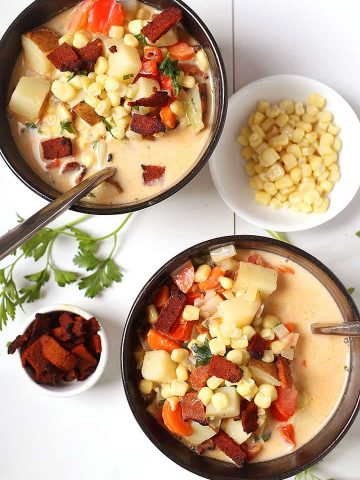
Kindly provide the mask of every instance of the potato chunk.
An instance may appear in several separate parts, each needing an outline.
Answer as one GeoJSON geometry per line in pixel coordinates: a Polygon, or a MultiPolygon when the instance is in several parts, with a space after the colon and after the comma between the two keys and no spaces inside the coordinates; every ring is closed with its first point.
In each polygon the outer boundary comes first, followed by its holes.
{"type": "Polygon", "coordinates": [[[177,364],[171,360],[170,354],[163,350],[158,350],[154,351],[149,351],[145,353],[142,369],[142,375],[146,380],[150,380],[155,382],[164,383],[169,383],[176,378],[176,368],[177,364]]]}
{"type": "Polygon", "coordinates": [[[249,433],[244,432],[243,427],[241,420],[234,420],[233,418],[229,418],[225,420],[224,420],[221,425],[221,429],[223,430],[240,445],[246,441],[247,440],[248,440],[251,435],[251,433],[247,434],[249,433]]]}
{"type": "Polygon", "coordinates": [[[133,102],[141,98],[147,98],[151,96],[154,92],[154,87],[156,90],[160,90],[160,86],[158,82],[156,80],[150,79],[143,77],[141,77],[133,84],[138,86],[137,95],[133,98],[133,102]]]}
{"type": "Polygon", "coordinates": [[[200,424],[194,421],[191,422],[192,430],[192,435],[187,437],[186,436],[186,441],[190,443],[192,445],[198,445],[211,438],[216,435],[216,431],[214,431],[211,427],[207,426],[200,425],[200,424]]]}
{"type": "Polygon", "coordinates": [[[233,324],[240,328],[247,325],[251,324],[261,304],[261,298],[259,293],[257,292],[254,299],[247,297],[246,294],[221,302],[218,306],[218,313],[219,317],[222,317],[224,323],[233,324]]]}
{"type": "Polygon", "coordinates": [[[271,268],[265,267],[248,262],[240,262],[240,265],[237,278],[232,291],[246,290],[250,287],[254,287],[260,291],[261,295],[267,296],[274,292],[277,287],[277,271],[271,268]]]}
{"type": "Polygon", "coordinates": [[[120,81],[128,83],[132,83],[137,75],[140,71],[141,67],[141,60],[138,52],[136,48],[124,45],[118,47],[116,53],[109,53],[109,66],[107,74],[115,77],[120,81]]]}
{"type": "Polygon", "coordinates": [[[222,387],[215,390],[215,392],[219,392],[223,393],[227,396],[228,402],[228,406],[222,410],[218,411],[211,402],[207,405],[206,410],[206,415],[211,417],[226,418],[237,417],[240,413],[240,397],[235,388],[231,387],[222,387]]]}
{"type": "Polygon", "coordinates": [[[48,54],[59,46],[58,41],[59,37],[56,33],[49,29],[42,28],[28,32],[22,36],[22,45],[24,50],[24,54],[26,62],[31,69],[41,74],[45,75],[49,74],[55,69],[47,57],[48,54]]]}
{"type": "Polygon", "coordinates": [[[41,77],[21,77],[16,88],[13,93],[9,105],[9,110],[13,113],[22,121],[36,122],[39,118],[43,107],[50,91],[50,81],[41,77]]]}

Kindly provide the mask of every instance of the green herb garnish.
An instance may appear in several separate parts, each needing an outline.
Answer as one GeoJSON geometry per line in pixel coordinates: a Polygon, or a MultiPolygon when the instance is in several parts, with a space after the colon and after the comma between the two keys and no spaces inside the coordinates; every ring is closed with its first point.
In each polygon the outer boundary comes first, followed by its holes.
{"type": "Polygon", "coordinates": [[[131,217],[130,213],[112,233],[99,237],[93,236],[75,226],[90,218],[87,214],[72,222],[57,228],[44,228],[23,244],[17,253],[14,261],[0,270],[0,331],[10,318],[14,320],[17,308],[23,308],[24,303],[31,303],[40,298],[44,287],[53,274],[55,282],[60,287],[77,282],[80,290],[85,290],[85,296],[91,298],[95,297],[113,284],[122,280],[122,274],[120,269],[113,259],[117,248],[118,234],[131,217]],[[74,239],[78,244],[78,250],[76,255],[73,259],[73,263],[91,273],[83,275],[79,272],[63,270],[55,265],[52,257],[54,244],[62,236],[66,236],[74,239]],[[42,268],[38,271],[24,276],[27,285],[19,289],[14,276],[14,270],[18,263],[27,258],[31,259],[36,262],[44,258],[42,268]],[[102,242],[108,239],[113,239],[113,246],[110,252],[104,259],[97,257],[96,253],[102,242]]]}
{"type": "Polygon", "coordinates": [[[271,432],[266,432],[262,434],[261,437],[264,442],[266,442],[270,439],[271,435],[271,432]]]}
{"type": "Polygon", "coordinates": [[[278,232],[270,230],[266,230],[267,233],[273,238],[289,244],[291,244],[291,242],[290,242],[285,234],[281,232],[278,232]]]}
{"type": "Polygon", "coordinates": [[[172,60],[170,59],[170,55],[168,52],[165,58],[159,67],[159,71],[163,74],[166,75],[172,79],[173,86],[175,94],[176,95],[180,94],[179,93],[181,88],[180,83],[180,70],[178,67],[178,61],[176,60],[172,60]]]}
{"type": "Polygon", "coordinates": [[[76,75],[75,73],[72,73],[70,77],[67,81],[67,83],[73,79],[76,75]]]}
{"type": "Polygon", "coordinates": [[[209,341],[206,337],[204,344],[202,346],[194,344],[191,348],[195,355],[196,363],[196,367],[207,364],[210,362],[212,354],[211,353],[209,345],[209,341]]]}
{"type": "MultiPolygon", "coordinates": [[[[317,466],[313,466],[298,474],[294,477],[294,480],[326,480],[321,478],[315,474],[314,470],[316,467],[317,466]]],[[[333,479],[327,479],[330,480],[335,480],[333,479]]]]}
{"type": "Polygon", "coordinates": [[[134,74],[125,74],[127,75],[123,75],[123,80],[127,80],[134,77],[134,74]]]}
{"type": "Polygon", "coordinates": [[[360,229],[357,233],[356,231],[356,234],[359,238],[360,236],[360,229]]]}
{"type": "Polygon", "coordinates": [[[350,294],[351,295],[354,293],[355,289],[354,287],[350,287],[349,286],[348,291],[350,294]]]}
{"type": "Polygon", "coordinates": [[[26,128],[31,129],[38,130],[38,126],[34,123],[25,123],[26,128]]]}
{"type": "Polygon", "coordinates": [[[140,106],[133,106],[132,108],[137,111],[140,111],[140,106]]]}
{"type": "Polygon", "coordinates": [[[61,130],[61,134],[66,130],[67,132],[71,134],[75,134],[75,132],[71,122],[70,121],[66,121],[62,120],[63,121],[60,121],[61,130]]]}
{"type": "Polygon", "coordinates": [[[138,40],[141,47],[147,46],[149,45],[146,38],[144,34],[136,34],[135,36],[137,40],[138,40]]]}
{"type": "Polygon", "coordinates": [[[114,128],[106,119],[105,117],[101,117],[102,121],[103,122],[105,126],[107,131],[111,134],[114,139],[115,137],[112,132],[112,128],[114,128]]]}

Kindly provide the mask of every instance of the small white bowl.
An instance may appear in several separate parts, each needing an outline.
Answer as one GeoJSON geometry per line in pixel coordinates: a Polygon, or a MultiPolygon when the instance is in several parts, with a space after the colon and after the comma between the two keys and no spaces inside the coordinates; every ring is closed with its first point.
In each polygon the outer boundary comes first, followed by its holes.
{"type": "Polygon", "coordinates": [[[262,228],[276,231],[285,232],[304,230],[318,226],[328,221],[337,215],[349,204],[356,194],[360,186],[360,163],[359,159],[360,133],[360,122],[350,105],[335,91],[324,84],[310,78],[294,75],[276,75],[260,79],[242,88],[231,97],[225,127],[219,143],[210,161],[210,167],[213,180],[218,191],[223,199],[234,212],[248,222],[262,228]],[[325,109],[333,113],[335,123],[341,127],[340,137],[342,141],[342,149],[339,154],[339,162],[341,178],[334,188],[330,195],[330,205],[327,212],[320,214],[307,214],[297,213],[285,209],[275,210],[270,207],[259,205],[255,200],[255,192],[249,185],[249,178],[244,169],[245,162],[241,156],[241,149],[236,140],[241,128],[247,126],[247,119],[261,98],[273,102],[278,102],[284,98],[305,102],[310,92],[318,92],[327,99],[325,109]]]}
{"type": "MultiPolygon", "coordinates": [[[[74,396],[89,390],[101,377],[105,369],[108,358],[108,344],[106,335],[102,326],[99,321],[100,327],[98,334],[101,339],[102,353],[101,351],[99,362],[94,372],[86,379],[81,381],[74,380],[70,382],[64,382],[59,385],[54,386],[42,385],[35,382],[26,369],[21,366],[21,370],[23,371],[26,378],[33,385],[45,393],[51,396],[64,398],[74,396]]],[[[95,316],[94,315],[75,306],[64,304],[59,304],[39,309],[30,316],[24,332],[34,320],[35,316],[35,313],[47,313],[61,311],[73,313],[82,317],[87,320],[95,316]]],[[[19,355],[21,362],[20,350],[19,355]]]]}

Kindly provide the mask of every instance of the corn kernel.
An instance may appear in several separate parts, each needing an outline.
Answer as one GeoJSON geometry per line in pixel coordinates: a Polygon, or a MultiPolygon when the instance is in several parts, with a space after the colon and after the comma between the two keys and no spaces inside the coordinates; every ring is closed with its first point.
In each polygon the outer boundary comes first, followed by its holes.
{"type": "Polygon", "coordinates": [[[268,328],[265,328],[260,331],[260,336],[265,339],[268,340],[273,340],[275,337],[275,335],[272,329],[268,328]]]}
{"type": "Polygon", "coordinates": [[[271,166],[267,172],[268,179],[272,182],[276,181],[280,179],[285,176],[285,171],[283,167],[281,166],[279,162],[278,162],[271,166]]]}
{"type": "Polygon", "coordinates": [[[341,130],[341,128],[339,126],[335,125],[332,123],[330,123],[327,130],[328,132],[329,133],[335,136],[339,134],[341,130]]]}
{"type": "Polygon", "coordinates": [[[71,113],[65,105],[61,104],[60,103],[57,107],[57,114],[60,120],[67,121],[71,121],[72,119],[72,115],[71,113]]]}
{"type": "Polygon", "coordinates": [[[266,117],[265,116],[264,114],[258,111],[254,113],[253,122],[254,122],[254,126],[259,125],[264,121],[266,117]]]}
{"type": "Polygon", "coordinates": [[[264,354],[262,358],[262,361],[266,363],[270,363],[274,362],[274,352],[273,354],[272,350],[266,350],[265,349],[264,354]]]}
{"type": "Polygon", "coordinates": [[[278,209],[282,208],[282,203],[279,199],[275,198],[272,198],[270,201],[269,206],[274,209],[278,210],[278,209]]]}
{"type": "Polygon", "coordinates": [[[280,189],[287,188],[293,186],[293,182],[290,176],[288,175],[284,175],[283,177],[275,181],[276,188],[277,187],[280,191],[280,189]]]}
{"type": "Polygon", "coordinates": [[[265,328],[272,329],[276,327],[276,326],[280,324],[280,320],[276,316],[272,315],[265,315],[263,319],[263,327],[265,328]]]}
{"type": "Polygon", "coordinates": [[[312,211],[312,206],[307,203],[303,202],[304,203],[301,203],[299,207],[301,212],[307,214],[311,213],[312,211]]]}
{"type": "Polygon", "coordinates": [[[277,192],[278,191],[274,183],[270,182],[265,182],[264,185],[264,191],[269,194],[271,195],[275,195],[277,192]]]}
{"type": "Polygon", "coordinates": [[[142,394],[146,395],[150,394],[153,389],[153,382],[149,380],[143,379],[139,382],[139,389],[142,394]]]}
{"type": "Polygon", "coordinates": [[[340,138],[338,137],[337,136],[334,140],[333,145],[332,145],[334,150],[336,151],[334,152],[338,152],[340,151],[342,147],[342,143],[340,138]]]}
{"type": "Polygon", "coordinates": [[[301,169],[299,167],[295,167],[290,173],[290,176],[294,184],[296,185],[300,182],[302,175],[301,169]]]}
{"type": "Polygon", "coordinates": [[[245,325],[242,330],[242,334],[247,337],[248,341],[250,341],[256,333],[255,329],[250,325],[245,325]]]}
{"type": "Polygon", "coordinates": [[[94,67],[94,72],[97,74],[104,74],[107,72],[108,68],[108,61],[105,57],[101,56],[97,58],[97,60],[94,67]]]}
{"type": "Polygon", "coordinates": [[[319,109],[320,109],[324,108],[326,100],[325,98],[318,93],[314,92],[312,93],[310,93],[307,100],[307,105],[311,106],[309,105],[315,106],[319,109]]]}
{"type": "Polygon", "coordinates": [[[314,212],[317,213],[323,213],[328,209],[329,205],[329,200],[328,198],[324,198],[322,203],[319,205],[315,205],[313,209],[314,212]]]}
{"type": "Polygon", "coordinates": [[[295,129],[292,136],[292,141],[296,143],[300,143],[303,138],[305,134],[304,130],[300,128],[295,128],[295,129]]]}
{"type": "Polygon", "coordinates": [[[85,46],[89,43],[91,39],[91,35],[89,32],[83,31],[79,31],[75,32],[73,40],[73,46],[77,48],[81,48],[85,46]]]}
{"type": "Polygon", "coordinates": [[[281,101],[279,105],[280,109],[287,113],[289,115],[293,114],[295,110],[295,106],[293,101],[289,99],[285,99],[281,101]]]}
{"type": "Polygon", "coordinates": [[[162,397],[165,399],[169,398],[173,396],[173,394],[171,390],[171,388],[169,384],[164,384],[166,385],[163,385],[160,392],[162,397]]]}
{"type": "Polygon", "coordinates": [[[334,185],[331,181],[327,180],[324,180],[320,182],[320,186],[324,192],[328,193],[333,189],[334,185]]]}
{"type": "Polygon", "coordinates": [[[141,34],[141,31],[143,27],[143,22],[141,19],[137,19],[135,20],[131,20],[128,24],[128,30],[130,33],[131,34],[136,35],[141,34]]]}
{"type": "Polygon", "coordinates": [[[217,376],[211,376],[207,381],[207,386],[212,390],[214,390],[218,388],[224,381],[224,379],[216,377],[217,376]]]}
{"type": "Polygon", "coordinates": [[[251,176],[255,176],[256,172],[255,171],[255,166],[254,162],[248,162],[245,166],[245,170],[248,176],[253,177],[251,176]]]}
{"type": "Polygon", "coordinates": [[[241,153],[242,157],[246,160],[250,160],[254,153],[255,153],[253,149],[249,146],[247,146],[243,148],[241,153]]]}
{"type": "Polygon", "coordinates": [[[257,191],[255,197],[256,202],[260,204],[261,205],[265,205],[263,206],[269,205],[271,199],[271,195],[263,191],[257,191]]]}
{"type": "Polygon", "coordinates": [[[92,97],[99,97],[102,91],[102,86],[99,82],[95,82],[91,84],[90,84],[89,88],[88,86],[87,94],[92,97]]]}
{"type": "Polygon", "coordinates": [[[115,25],[112,25],[109,31],[109,37],[113,38],[114,39],[122,39],[124,36],[124,27],[115,25]]]}
{"type": "Polygon", "coordinates": [[[197,321],[199,318],[200,310],[198,307],[191,305],[186,305],[182,313],[182,316],[184,320],[189,321],[197,321]]]}
{"type": "Polygon", "coordinates": [[[184,117],[185,113],[184,104],[179,100],[174,100],[170,105],[170,109],[176,116],[180,117],[184,117]]]}
{"type": "Polygon", "coordinates": [[[302,102],[296,102],[295,105],[295,114],[299,116],[304,115],[305,111],[304,106],[302,102]]]}
{"type": "Polygon", "coordinates": [[[68,33],[60,37],[58,41],[59,45],[63,45],[61,44],[66,43],[70,45],[71,46],[73,45],[74,35],[70,33],[68,33]]]}
{"type": "Polygon", "coordinates": [[[138,85],[134,84],[130,84],[132,85],[127,85],[126,90],[126,97],[130,99],[134,98],[138,91],[138,85]]]}
{"type": "Polygon", "coordinates": [[[300,147],[296,144],[292,144],[288,146],[287,145],[286,151],[288,154],[292,154],[296,157],[299,158],[303,155],[302,154],[300,147]]]}
{"type": "Polygon", "coordinates": [[[282,148],[287,146],[289,142],[289,138],[285,135],[284,134],[280,134],[273,137],[270,142],[273,148],[281,150],[282,148]]]}
{"type": "Polygon", "coordinates": [[[337,171],[332,171],[329,176],[328,179],[330,181],[334,183],[336,183],[340,178],[340,173],[337,171]]]}
{"type": "Polygon", "coordinates": [[[243,353],[242,351],[238,349],[233,349],[235,350],[231,350],[227,353],[226,358],[230,361],[238,365],[241,365],[243,360],[243,353]]]}
{"type": "Polygon", "coordinates": [[[186,381],[182,381],[175,379],[171,381],[170,388],[172,395],[181,397],[185,395],[189,387],[188,383],[184,382],[186,381]]]}
{"type": "Polygon", "coordinates": [[[267,396],[262,393],[259,392],[255,395],[254,402],[258,407],[266,409],[270,407],[271,403],[271,397],[269,396],[267,396]]]}
{"type": "Polygon", "coordinates": [[[286,171],[289,172],[294,168],[297,166],[297,159],[295,155],[291,153],[286,153],[282,158],[282,162],[284,163],[286,171]]]}
{"type": "Polygon", "coordinates": [[[208,387],[203,387],[199,390],[198,395],[198,397],[202,402],[206,407],[210,402],[212,398],[213,394],[213,391],[208,387]]]}
{"type": "Polygon", "coordinates": [[[126,33],[123,40],[125,45],[130,47],[134,47],[134,48],[138,47],[139,43],[138,39],[131,33],[127,34],[126,33]]]}
{"type": "Polygon", "coordinates": [[[256,387],[255,382],[252,378],[245,378],[243,377],[238,384],[236,388],[237,391],[239,395],[245,398],[249,396],[254,389],[256,387]]]}
{"type": "Polygon", "coordinates": [[[179,364],[176,368],[176,375],[178,380],[181,381],[185,382],[188,380],[189,374],[187,368],[181,364],[179,364]]]}
{"type": "Polygon", "coordinates": [[[220,412],[221,411],[227,408],[229,403],[228,397],[222,392],[217,392],[215,393],[214,393],[211,399],[211,401],[215,409],[220,412]]]}
{"type": "Polygon", "coordinates": [[[187,349],[181,348],[177,348],[179,349],[174,349],[171,353],[171,360],[172,360],[177,363],[182,363],[186,361],[189,355],[189,351],[187,349]]]}
{"type": "Polygon", "coordinates": [[[121,97],[119,92],[111,92],[107,94],[109,100],[112,107],[116,107],[120,106],[121,97]]]}
{"type": "Polygon", "coordinates": [[[186,75],[182,81],[181,84],[184,88],[190,89],[194,87],[196,82],[194,77],[190,75],[186,75]]]}
{"type": "Polygon", "coordinates": [[[321,123],[327,123],[331,122],[333,117],[331,113],[332,112],[327,111],[323,111],[319,113],[318,117],[318,121],[321,123]]]}
{"type": "Polygon", "coordinates": [[[240,338],[235,338],[231,339],[231,343],[230,344],[232,349],[244,349],[247,347],[249,343],[248,339],[246,335],[241,335],[240,338]]]}
{"type": "Polygon", "coordinates": [[[196,57],[197,63],[201,71],[206,72],[209,68],[209,64],[207,56],[204,50],[202,49],[196,53],[196,57]]]}
{"type": "Polygon", "coordinates": [[[233,282],[234,283],[232,279],[228,277],[222,276],[218,278],[221,286],[226,290],[231,290],[233,286],[233,282]]]}
{"type": "Polygon", "coordinates": [[[225,355],[226,351],[226,345],[218,338],[214,338],[209,341],[209,346],[210,350],[213,355],[225,355]]]}
{"type": "Polygon", "coordinates": [[[249,141],[248,137],[243,136],[245,135],[240,135],[237,137],[237,141],[240,145],[245,146],[249,145],[249,141]]]}
{"type": "Polygon", "coordinates": [[[75,97],[76,93],[75,89],[70,85],[68,83],[64,83],[58,80],[55,80],[52,84],[51,89],[52,93],[63,102],[67,102],[71,100],[75,97]]]}
{"type": "Polygon", "coordinates": [[[199,266],[195,273],[195,282],[198,283],[203,282],[207,280],[211,272],[211,268],[208,264],[204,264],[200,266],[199,266]]]}
{"type": "Polygon", "coordinates": [[[271,105],[266,108],[265,113],[269,118],[276,118],[281,112],[277,105],[271,105]]]}
{"type": "Polygon", "coordinates": [[[276,163],[276,161],[280,158],[277,152],[272,148],[267,148],[262,154],[260,157],[260,164],[266,167],[268,167],[276,163]]]}
{"type": "Polygon", "coordinates": [[[234,295],[232,291],[226,290],[221,294],[228,300],[234,298],[234,295]]]}
{"type": "Polygon", "coordinates": [[[125,130],[126,129],[122,126],[116,126],[111,129],[111,134],[115,139],[120,140],[124,138],[126,133],[125,130]]]}
{"type": "Polygon", "coordinates": [[[266,110],[270,105],[271,104],[267,101],[262,99],[258,101],[257,107],[257,111],[264,114],[266,110]]]}

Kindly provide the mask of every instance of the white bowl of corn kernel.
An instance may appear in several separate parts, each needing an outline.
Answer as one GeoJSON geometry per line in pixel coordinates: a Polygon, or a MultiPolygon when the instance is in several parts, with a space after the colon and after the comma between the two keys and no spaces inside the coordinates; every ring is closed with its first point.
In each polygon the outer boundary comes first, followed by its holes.
{"type": "Polygon", "coordinates": [[[260,79],[242,88],[231,97],[224,132],[210,163],[213,180],[222,198],[235,213],[250,223],[265,229],[286,232],[304,230],[318,226],[335,217],[351,202],[360,187],[360,163],[358,159],[358,140],[360,136],[360,122],[350,105],[335,91],[322,83],[307,77],[292,75],[276,75],[260,79]]]}

